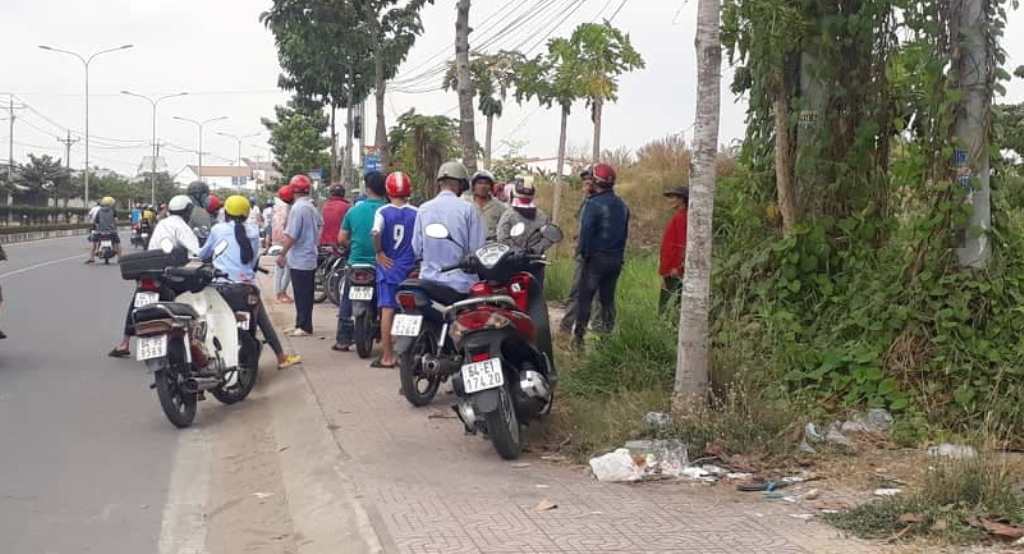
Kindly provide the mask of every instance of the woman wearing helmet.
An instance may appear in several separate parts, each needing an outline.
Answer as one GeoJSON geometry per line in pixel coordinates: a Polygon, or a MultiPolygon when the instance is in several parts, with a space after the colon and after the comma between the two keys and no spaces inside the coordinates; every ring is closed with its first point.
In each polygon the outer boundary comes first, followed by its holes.
{"type": "MultiPolygon", "coordinates": [[[[539,230],[550,222],[547,214],[534,203],[536,188],[520,179],[516,179],[513,184],[511,209],[507,210],[501,217],[497,226],[497,240],[502,243],[531,250],[536,253],[542,253],[552,245],[540,235],[539,230]],[[512,228],[520,223],[524,225],[523,231],[516,236],[512,236],[512,228]]],[[[543,287],[544,278],[544,266],[536,266],[531,271],[543,287]]]]}
{"type": "Polygon", "coordinates": [[[216,194],[210,194],[209,197],[206,208],[207,212],[210,216],[212,224],[220,223],[226,221],[223,213],[221,200],[216,194]]]}
{"type": "MultiPolygon", "coordinates": [[[[284,231],[287,223],[290,206],[294,201],[295,197],[290,185],[286,185],[279,188],[275,200],[271,220],[271,227],[268,236],[269,249],[283,248],[284,238],[284,231]]],[[[280,268],[275,263],[273,276],[275,296],[279,303],[293,303],[294,301],[287,293],[290,282],[290,274],[287,268],[280,268]]]]}
{"type": "MultiPolygon", "coordinates": [[[[205,260],[212,259],[213,265],[219,270],[227,274],[229,280],[234,282],[255,284],[255,273],[259,260],[259,231],[256,226],[246,223],[251,211],[249,200],[240,195],[231,195],[224,203],[225,222],[214,225],[206,243],[199,253],[199,257],[205,260]],[[222,241],[227,243],[227,249],[219,256],[213,257],[214,247],[222,241]]],[[[282,369],[294,365],[300,361],[299,357],[285,353],[261,300],[257,310],[257,322],[264,336],[277,356],[278,368],[282,369]]]]}

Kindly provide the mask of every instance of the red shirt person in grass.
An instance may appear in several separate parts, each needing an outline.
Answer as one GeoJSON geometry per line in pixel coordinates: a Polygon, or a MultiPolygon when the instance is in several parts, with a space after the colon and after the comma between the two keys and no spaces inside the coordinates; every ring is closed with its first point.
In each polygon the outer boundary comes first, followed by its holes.
{"type": "Polygon", "coordinates": [[[659,310],[663,315],[671,302],[677,302],[681,293],[687,235],[688,188],[681,186],[664,193],[664,197],[670,198],[676,211],[667,225],[661,242],[660,255],[659,275],[663,278],[663,282],[659,304],[659,310]]]}

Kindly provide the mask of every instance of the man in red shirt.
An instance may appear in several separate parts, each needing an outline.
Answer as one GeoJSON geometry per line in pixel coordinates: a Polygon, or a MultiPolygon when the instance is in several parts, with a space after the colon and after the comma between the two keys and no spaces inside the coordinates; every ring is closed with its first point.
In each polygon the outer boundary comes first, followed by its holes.
{"type": "Polygon", "coordinates": [[[663,278],[663,282],[659,304],[659,310],[663,315],[670,302],[677,302],[681,293],[687,235],[688,188],[679,186],[663,194],[671,199],[676,210],[669,222],[664,232],[661,244],[659,274],[663,278]]]}
{"type": "Polygon", "coordinates": [[[323,206],[322,211],[323,224],[318,245],[322,246],[337,247],[342,222],[351,205],[345,198],[345,188],[339,184],[334,184],[330,189],[330,196],[323,206]]]}

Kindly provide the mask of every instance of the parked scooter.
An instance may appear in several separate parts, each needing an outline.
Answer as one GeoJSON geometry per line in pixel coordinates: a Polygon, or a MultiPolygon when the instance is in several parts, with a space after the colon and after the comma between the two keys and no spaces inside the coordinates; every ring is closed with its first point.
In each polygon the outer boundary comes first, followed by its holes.
{"type": "MultiPolygon", "coordinates": [[[[403,393],[415,406],[429,402],[441,381],[450,377],[458,400],[454,409],[468,433],[485,432],[504,459],[517,459],[522,449],[520,425],[549,414],[557,381],[546,305],[541,287],[529,270],[532,266],[546,263],[543,254],[499,243],[488,243],[445,271],[460,270],[478,275],[481,280],[465,295],[436,283],[417,280],[403,283],[397,296],[403,311],[396,319],[392,329],[400,359],[403,393]]],[[[441,223],[426,226],[425,233],[431,239],[452,240],[448,231],[441,223]]],[[[551,245],[562,240],[562,233],[557,226],[547,225],[537,231],[551,245]]],[[[522,235],[525,225],[512,228],[512,236],[522,235]]]]}
{"type": "Polygon", "coordinates": [[[314,303],[321,303],[328,299],[331,295],[330,290],[330,279],[333,269],[342,259],[342,255],[337,247],[330,247],[320,246],[318,252],[317,268],[315,272],[314,287],[314,303]]]}
{"type": "MultiPolygon", "coordinates": [[[[121,259],[122,278],[137,281],[133,316],[136,338],[137,359],[144,362],[154,375],[154,385],[161,405],[168,420],[177,427],[186,428],[194,422],[198,400],[204,400],[206,390],[225,405],[245,400],[255,385],[262,346],[256,335],[260,291],[253,285],[215,280],[227,276],[211,264],[189,259],[184,248],[165,238],[160,249],[127,255],[121,259]]],[[[214,255],[219,256],[228,248],[225,240],[214,247],[214,255]]]]}
{"type": "Polygon", "coordinates": [[[374,342],[380,339],[380,315],[377,307],[376,290],[376,270],[374,265],[366,264],[354,264],[349,266],[347,274],[348,284],[348,294],[352,307],[352,312],[354,320],[354,340],[357,353],[360,358],[366,359],[371,356],[374,342]]]}

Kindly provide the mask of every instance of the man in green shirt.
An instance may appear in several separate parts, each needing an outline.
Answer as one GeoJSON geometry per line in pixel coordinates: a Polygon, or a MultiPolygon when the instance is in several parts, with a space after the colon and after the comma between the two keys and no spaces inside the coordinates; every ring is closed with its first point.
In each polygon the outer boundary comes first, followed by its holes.
{"type": "MultiPolygon", "coordinates": [[[[372,231],[375,214],[386,202],[385,176],[379,172],[370,172],[364,178],[367,198],[350,208],[344,218],[338,240],[341,245],[349,248],[348,265],[363,264],[373,266],[376,262],[376,253],[373,242],[372,231]]],[[[347,280],[342,283],[342,289],[340,293],[336,342],[332,349],[336,351],[349,351],[353,342],[354,322],[352,316],[352,305],[348,293],[348,285],[347,280]]]]}

